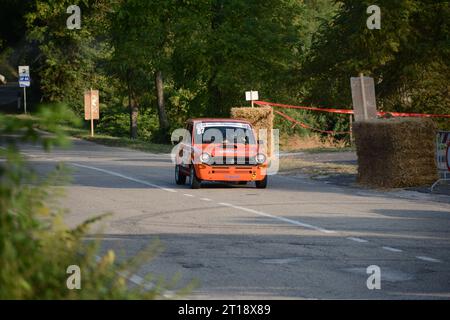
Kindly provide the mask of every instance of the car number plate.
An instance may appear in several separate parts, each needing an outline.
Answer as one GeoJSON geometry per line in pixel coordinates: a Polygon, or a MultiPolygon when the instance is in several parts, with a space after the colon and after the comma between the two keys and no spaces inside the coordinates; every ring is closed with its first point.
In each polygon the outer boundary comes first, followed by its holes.
{"type": "Polygon", "coordinates": [[[225,175],[225,178],[228,179],[239,179],[240,177],[240,175],[225,175]]]}

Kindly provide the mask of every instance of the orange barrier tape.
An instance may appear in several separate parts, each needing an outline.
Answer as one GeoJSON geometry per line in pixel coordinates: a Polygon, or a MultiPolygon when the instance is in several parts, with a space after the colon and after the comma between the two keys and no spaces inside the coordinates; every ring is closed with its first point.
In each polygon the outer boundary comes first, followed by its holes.
{"type": "Polygon", "coordinates": [[[334,135],[343,134],[349,134],[352,132],[348,131],[337,131],[325,130],[314,128],[303,123],[287,115],[286,114],[276,110],[274,110],[274,114],[275,113],[294,123],[299,125],[304,128],[307,129],[320,132],[322,133],[331,134],[336,134],[334,135]]]}
{"type": "Polygon", "coordinates": [[[283,104],[266,102],[262,101],[254,101],[254,105],[255,104],[262,106],[265,105],[278,107],[287,108],[298,109],[314,111],[329,112],[333,113],[346,114],[354,114],[353,110],[345,109],[331,109],[312,107],[300,106],[296,106],[283,104]]]}
{"type": "Polygon", "coordinates": [[[378,112],[376,113],[380,116],[390,115],[394,117],[418,117],[437,118],[450,118],[450,115],[438,114],[429,114],[413,113],[409,113],[389,112],[378,112]]]}
{"type": "MultiPolygon", "coordinates": [[[[299,109],[305,110],[325,112],[343,114],[354,114],[353,110],[347,109],[337,109],[323,108],[300,106],[288,105],[284,104],[274,103],[262,101],[254,101],[254,105],[255,104],[262,106],[271,106],[284,108],[299,109]]],[[[433,114],[411,113],[389,112],[377,112],[377,115],[380,116],[390,115],[394,117],[418,117],[439,118],[450,118],[450,115],[446,114],[433,114]]]]}

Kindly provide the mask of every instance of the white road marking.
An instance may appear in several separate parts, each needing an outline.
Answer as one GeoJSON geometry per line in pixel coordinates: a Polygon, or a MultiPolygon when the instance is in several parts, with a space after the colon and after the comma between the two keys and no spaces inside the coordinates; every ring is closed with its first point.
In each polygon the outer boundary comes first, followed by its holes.
{"type": "MultiPolygon", "coordinates": [[[[222,206],[230,207],[236,209],[256,214],[262,216],[274,219],[298,226],[318,231],[329,234],[337,232],[335,231],[326,229],[309,224],[294,220],[283,217],[273,215],[260,211],[235,205],[228,203],[222,202],[217,203],[222,206]]],[[[74,166],[93,170],[115,176],[132,181],[138,183],[156,188],[166,191],[175,193],[178,191],[173,189],[164,187],[142,180],[134,178],[112,171],[95,167],[83,165],[75,163],[70,164],[74,166]]],[[[416,256],[416,258],[425,261],[438,263],[443,261],[425,256],[416,256]]],[[[365,243],[369,241],[361,238],[353,237],[347,237],[348,240],[350,240],[361,243],[365,243]]],[[[385,250],[393,252],[403,252],[403,250],[386,246],[381,247],[385,250]]],[[[136,284],[142,283],[141,279],[137,280],[139,276],[134,276],[133,282],[136,284]]],[[[213,201],[208,198],[200,198],[201,200],[206,201],[213,201]]],[[[194,195],[184,193],[183,195],[190,197],[194,197],[194,195]]]]}
{"type": "MultiPolygon", "coordinates": [[[[286,218],[273,215],[263,212],[243,207],[221,202],[219,205],[230,207],[240,210],[253,213],[259,215],[271,218],[306,228],[316,230],[325,233],[335,233],[335,231],[329,230],[319,227],[286,218]]],[[[168,188],[162,187],[158,185],[145,181],[138,179],[133,178],[119,173],[108,170],[95,167],[71,163],[72,165],[77,167],[90,169],[126,179],[135,182],[170,192],[176,192],[178,191],[168,188]]],[[[186,196],[192,196],[194,195],[183,194],[186,196]]]]}
{"type": "Polygon", "coordinates": [[[267,217],[271,218],[285,222],[295,225],[310,229],[311,229],[325,233],[335,233],[335,231],[329,230],[309,224],[304,223],[294,220],[278,216],[273,215],[263,212],[231,204],[222,202],[221,202],[217,204],[224,206],[248,212],[267,217]]]}
{"type": "Polygon", "coordinates": [[[403,250],[387,246],[383,246],[382,249],[393,252],[403,252],[403,250]]]}
{"type": "Polygon", "coordinates": [[[432,258],[431,257],[423,256],[416,256],[416,258],[421,260],[429,262],[433,262],[437,263],[441,262],[441,260],[432,258]]]}
{"type": "Polygon", "coordinates": [[[162,187],[158,185],[142,180],[134,178],[115,172],[90,166],[82,165],[74,163],[70,163],[74,166],[82,168],[85,168],[105,173],[111,175],[119,177],[138,183],[156,188],[166,191],[176,193],[177,191],[173,189],[162,187]]]}
{"type": "MultiPolygon", "coordinates": [[[[129,281],[139,286],[142,286],[143,284],[143,288],[146,290],[151,290],[155,289],[156,285],[152,282],[144,281],[146,280],[138,275],[134,274],[132,276],[128,278],[129,281]]],[[[162,294],[163,297],[168,298],[173,298],[175,295],[173,291],[169,290],[164,290],[164,292],[162,294]]]]}
{"type": "MultiPolygon", "coordinates": [[[[144,286],[142,287],[146,290],[151,290],[155,289],[156,285],[153,282],[145,281],[146,280],[138,275],[134,274],[130,275],[128,278],[124,272],[117,272],[118,275],[139,286],[144,286]]],[[[162,294],[163,296],[167,298],[171,298],[174,296],[174,292],[169,290],[165,290],[162,294]]],[[[100,262],[102,258],[96,254],[95,258],[96,262],[100,262]]]]}
{"type": "Polygon", "coordinates": [[[366,243],[369,241],[367,240],[355,237],[349,237],[346,239],[350,240],[360,243],[366,243]]]}

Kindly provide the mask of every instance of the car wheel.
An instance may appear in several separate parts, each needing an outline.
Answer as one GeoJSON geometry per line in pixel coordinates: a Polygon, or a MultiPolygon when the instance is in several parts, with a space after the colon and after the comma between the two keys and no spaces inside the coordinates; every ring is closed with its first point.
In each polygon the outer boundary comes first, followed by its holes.
{"type": "Polygon", "coordinates": [[[257,181],[255,181],[256,188],[260,188],[262,189],[267,187],[268,180],[268,176],[266,175],[263,180],[257,181]]]}
{"type": "Polygon", "coordinates": [[[201,185],[201,182],[197,177],[195,173],[195,170],[193,165],[191,165],[190,172],[190,185],[192,189],[199,189],[201,185]]]}
{"type": "Polygon", "coordinates": [[[182,173],[181,173],[180,169],[180,165],[176,165],[175,168],[175,180],[177,185],[184,185],[186,182],[186,176],[182,173]]]}

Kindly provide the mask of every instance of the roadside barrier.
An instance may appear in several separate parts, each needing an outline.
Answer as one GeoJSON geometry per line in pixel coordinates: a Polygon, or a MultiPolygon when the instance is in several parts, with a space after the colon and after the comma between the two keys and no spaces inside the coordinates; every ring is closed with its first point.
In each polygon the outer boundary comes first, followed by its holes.
{"type": "Polygon", "coordinates": [[[291,122],[294,123],[293,128],[295,125],[299,125],[304,128],[307,129],[314,131],[320,132],[321,133],[338,135],[336,134],[349,134],[352,132],[350,131],[340,131],[324,130],[316,128],[314,128],[291,117],[286,114],[276,110],[274,110],[274,113],[279,115],[291,122]]]}
{"type": "MultiPolygon", "coordinates": [[[[323,112],[343,114],[354,114],[353,110],[347,109],[322,108],[303,106],[297,106],[284,104],[276,103],[261,101],[254,101],[254,104],[262,106],[268,106],[285,108],[306,110],[323,112]]],[[[378,111],[377,115],[381,117],[389,115],[393,117],[417,117],[438,118],[450,118],[450,114],[436,114],[414,113],[387,112],[382,111],[378,111]]]]}
{"type": "MultiPolygon", "coordinates": [[[[253,101],[254,104],[260,106],[267,106],[279,108],[293,109],[322,112],[341,114],[345,114],[350,115],[350,131],[341,131],[325,130],[312,127],[298,120],[293,118],[286,114],[280,111],[274,110],[274,114],[275,113],[281,116],[285,119],[293,123],[293,127],[299,125],[304,128],[322,133],[329,134],[337,135],[348,134],[352,135],[352,116],[354,113],[354,111],[350,109],[324,108],[313,107],[305,106],[300,106],[277,103],[262,101],[253,101]]],[[[377,114],[380,117],[384,117],[388,116],[393,117],[409,117],[442,118],[450,118],[450,114],[436,114],[414,113],[390,112],[378,111],[377,114]]]]}
{"type": "Polygon", "coordinates": [[[436,136],[436,162],[438,170],[439,178],[431,187],[431,191],[441,182],[446,181],[450,181],[450,131],[439,131],[436,136]]]}

